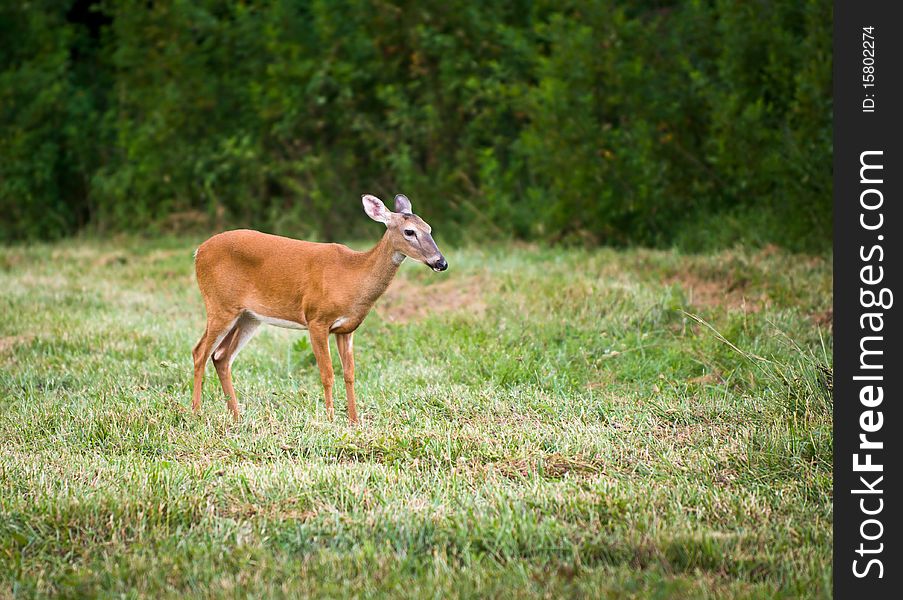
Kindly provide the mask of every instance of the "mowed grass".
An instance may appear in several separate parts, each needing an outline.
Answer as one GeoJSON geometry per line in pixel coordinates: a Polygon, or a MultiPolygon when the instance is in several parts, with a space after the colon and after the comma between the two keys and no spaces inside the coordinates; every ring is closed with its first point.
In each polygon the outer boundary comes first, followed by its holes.
{"type": "Polygon", "coordinates": [[[244,418],[232,422],[212,365],[208,367],[201,414],[190,412],[191,349],[204,329],[203,305],[194,281],[192,252],[201,239],[81,241],[0,249],[0,596],[276,596],[745,598],[830,597],[832,532],[831,279],[830,257],[788,255],[776,249],[685,256],[676,252],[548,249],[517,244],[446,250],[451,269],[440,275],[410,261],[356,334],[357,389],[363,422],[359,428],[346,423],[340,366],[331,340],[338,384],[335,422],[326,419],[318,376],[302,333],[265,327],[235,362],[234,374],[244,418]]]}

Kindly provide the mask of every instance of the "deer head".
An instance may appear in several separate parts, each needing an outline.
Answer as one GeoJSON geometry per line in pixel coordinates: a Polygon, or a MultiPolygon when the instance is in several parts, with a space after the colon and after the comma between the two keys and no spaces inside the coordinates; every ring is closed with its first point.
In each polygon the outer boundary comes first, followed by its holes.
{"type": "Polygon", "coordinates": [[[431,226],[411,211],[411,203],[407,197],[401,194],[395,195],[395,212],[388,210],[381,200],[372,195],[366,194],[361,197],[366,214],[372,219],[385,224],[387,228],[387,236],[395,252],[423,263],[430,267],[435,271],[443,271],[448,268],[448,264],[431,235],[431,226]]]}

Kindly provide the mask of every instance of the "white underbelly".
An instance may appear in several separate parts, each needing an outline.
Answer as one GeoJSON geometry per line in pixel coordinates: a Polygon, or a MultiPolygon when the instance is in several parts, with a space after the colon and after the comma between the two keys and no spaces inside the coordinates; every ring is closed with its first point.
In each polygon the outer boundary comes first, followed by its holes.
{"type": "Polygon", "coordinates": [[[330,331],[333,331],[338,328],[344,325],[349,319],[346,317],[342,316],[337,319],[330,327],[330,331]]]}
{"type": "Polygon", "coordinates": [[[263,315],[250,310],[245,311],[252,317],[257,320],[264,323],[278,327],[291,329],[304,330],[308,330],[307,326],[298,322],[263,315]]]}

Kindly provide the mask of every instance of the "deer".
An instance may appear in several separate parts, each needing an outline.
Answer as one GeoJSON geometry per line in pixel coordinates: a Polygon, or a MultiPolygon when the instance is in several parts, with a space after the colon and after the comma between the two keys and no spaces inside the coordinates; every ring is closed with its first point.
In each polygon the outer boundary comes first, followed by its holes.
{"type": "Polygon", "coordinates": [[[375,195],[363,194],[362,201],[365,213],[372,219],[385,225],[386,230],[379,242],[368,251],[358,252],[340,244],[311,242],[244,229],[224,232],[213,236],[200,245],[195,254],[196,279],[206,308],[206,329],[193,350],[194,374],[192,409],[196,413],[200,410],[203,381],[208,360],[212,360],[233,418],[239,421],[240,413],[231,373],[233,361],[263,323],[285,328],[307,330],[320,375],[328,420],[333,420],[333,368],[328,335],[335,336],[345,384],[348,420],[354,424],[358,423],[354,385],[355,376],[353,336],[375,303],[389,286],[403,261],[408,258],[421,262],[438,272],[445,271],[449,265],[433,239],[431,226],[413,212],[410,201],[404,194],[395,195],[393,213],[375,195]]]}

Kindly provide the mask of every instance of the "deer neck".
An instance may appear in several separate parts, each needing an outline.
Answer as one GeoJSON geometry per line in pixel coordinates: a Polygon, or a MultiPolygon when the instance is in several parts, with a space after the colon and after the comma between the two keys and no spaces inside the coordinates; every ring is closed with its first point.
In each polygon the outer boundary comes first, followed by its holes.
{"type": "Polygon", "coordinates": [[[364,253],[364,275],[361,287],[361,295],[365,302],[370,306],[383,294],[393,279],[405,257],[393,249],[388,230],[378,243],[369,251],[364,253]]]}

